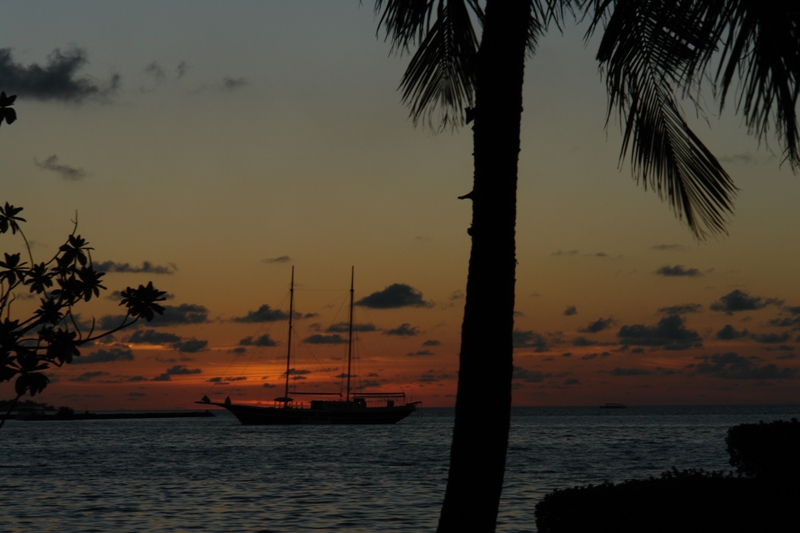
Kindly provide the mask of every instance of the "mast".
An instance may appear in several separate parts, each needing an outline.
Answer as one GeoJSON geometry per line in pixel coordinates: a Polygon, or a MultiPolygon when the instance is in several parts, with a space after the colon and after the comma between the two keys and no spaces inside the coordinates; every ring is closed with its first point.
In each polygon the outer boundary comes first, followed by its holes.
{"type": "Polygon", "coordinates": [[[290,296],[289,319],[289,326],[287,348],[287,356],[286,377],[284,399],[284,407],[288,407],[289,397],[290,361],[291,349],[292,326],[293,316],[293,303],[294,281],[294,266],[292,266],[291,275],[290,296]]]}
{"type": "Polygon", "coordinates": [[[354,295],[354,265],[351,268],[351,277],[350,300],[349,317],[348,340],[348,356],[346,401],[350,402],[351,374],[352,350],[353,326],[353,317],[354,295]]]}

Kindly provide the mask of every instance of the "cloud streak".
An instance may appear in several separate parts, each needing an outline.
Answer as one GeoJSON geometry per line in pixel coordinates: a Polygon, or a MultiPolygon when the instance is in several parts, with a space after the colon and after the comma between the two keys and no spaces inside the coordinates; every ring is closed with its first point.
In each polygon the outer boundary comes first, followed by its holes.
{"type": "Polygon", "coordinates": [[[101,349],[93,353],[83,356],[76,357],[72,364],[80,365],[83,364],[93,364],[113,362],[124,361],[134,361],[134,354],[128,347],[113,347],[109,349],[101,349]]]}
{"type": "Polygon", "coordinates": [[[170,275],[175,273],[178,269],[173,263],[168,266],[155,265],[148,261],[143,261],[142,266],[133,266],[128,263],[117,263],[113,261],[105,261],[94,264],[94,268],[99,272],[114,273],[137,273],[160,274],[170,275]]]}
{"type": "Polygon", "coordinates": [[[18,94],[21,99],[29,98],[34,100],[79,103],[91,98],[104,98],[116,92],[122,81],[120,75],[114,75],[102,86],[87,77],[78,77],[78,72],[88,63],[87,54],[82,48],[73,48],[62,51],[57,48],[47,58],[46,65],[33,64],[26,66],[14,61],[10,48],[0,49],[0,78],[6,92],[18,94]]]}
{"type": "Polygon", "coordinates": [[[779,305],[783,302],[781,300],[751,296],[745,292],[737,289],[721,297],[718,301],[711,304],[710,309],[723,312],[730,315],[736,312],[758,310],[773,304],[779,305]]]}
{"type": "Polygon", "coordinates": [[[654,274],[666,277],[698,277],[703,275],[697,268],[687,268],[682,265],[669,266],[667,265],[656,270],[654,274]]]}
{"type": "Polygon", "coordinates": [[[406,284],[395,283],[385,288],[384,290],[375,292],[356,302],[354,305],[377,309],[392,309],[406,307],[431,307],[432,303],[425,301],[421,292],[406,284]]]}
{"type": "Polygon", "coordinates": [[[233,321],[243,323],[253,323],[272,322],[288,320],[289,316],[286,312],[276,309],[271,309],[268,304],[264,304],[257,310],[248,312],[245,316],[233,318],[233,321]]]}
{"type": "Polygon", "coordinates": [[[639,324],[621,327],[617,335],[623,345],[662,347],[668,350],[682,350],[701,345],[701,339],[698,333],[685,327],[683,318],[678,315],[670,315],[661,319],[656,325],[648,326],[639,324]]]}
{"type": "Polygon", "coordinates": [[[34,162],[39,168],[53,172],[59,175],[63,179],[67,181],[79,181],[88,175],[84,169],[77,167],[73,167],[59,162],[58,156],[54,154],[50,156],[41,162],[34,158],[34,162]]]}

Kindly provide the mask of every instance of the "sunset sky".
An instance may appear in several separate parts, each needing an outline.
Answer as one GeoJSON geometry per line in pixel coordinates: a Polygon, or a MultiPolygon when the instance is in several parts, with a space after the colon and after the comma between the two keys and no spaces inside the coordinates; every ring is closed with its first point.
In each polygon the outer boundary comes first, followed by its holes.
{"type": "MultiPolygon", "coordinates": [[[[24,229],[37,262],[51,258],[70,231],[77,212],[80,233],[93,245],[93,261],[107,271],[105,297],[78,309],[82,320],[103,324],[121,312],[113,292],[150,281],[169,294],[167,317],[85,349],[75,364],[53,371],[43,401],[82,409],[186,409],[205,394],[216,400],[267,401],[283,394],[290,272],[295,266],[296,355],[293,387],[303,390],[339,391],[351,266],[355,266],[358,379],[363,391],[402,391],[425,406],[453,406],[469,244],[470,203],[456,198],[472,190],[471,129],[436,134],[412,124],[396,90],[409,56],[391,56],[369,2],[298,1],[4,2],[0,28],[0,90],[17,95],[18,122],[0,127],[0,201],[23,207],[24,229]]],[[[597,41],[583,43],[584,25],[550,33],[527,64],[518,193],[515,405],[800,403],[800,228],[797,206],[800,188],[775,139],[754,140],[730,104],[719,117],[710,91],[705,119],[686,102],[685,114],[740,188],[728,235],[699,242],[656,195],[633,182],[627,162],[619,165],[620,131],[613,118],[605,129],[607,95],[594,58],[597,41]]],[[[28,314],[37,302],[19,295],[11,317],[28,314]]],[[[23,251],[21,238],[1,235],[1,252],[23,251]]],[[[0,399],[13,395],[11,384],[0,385],[0,399]]]]}

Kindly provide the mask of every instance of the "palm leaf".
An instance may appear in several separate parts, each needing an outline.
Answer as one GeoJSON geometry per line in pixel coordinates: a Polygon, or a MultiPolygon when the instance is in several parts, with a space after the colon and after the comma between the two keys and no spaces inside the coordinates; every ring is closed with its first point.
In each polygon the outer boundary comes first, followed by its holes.
{"type": "MultiPolygon", "coordinates": [[[[679,218],[684,218],[697,237],[702,239],[708,233],[725,233],[726,214],[732,212],[732,199],[736,190],[729,176],[684,120],[675,96],[677,89],[687,96],[694,79],[692,75],[715,44],[706,19],[700,16],[701,2],[689,0],[625,0],[613,2],[613,12],[608,19],[597,57],[605,70],[609,95],[609,116],[616,107],[625,126],[620,159],[624,158],[630,148],[633,177],[658,193],[659,197],[668,201],[679,218]]],[[[610,3],[606,0],[596,2],[593,27],[605,16],[610,3]]]]}
{"type": "Polygon", "coordinates": [[[736,75],[740,76],[736,99],[736,109],[743,112],[748,129],[761,140],[774,122],[778,136],[784,147],[785,160],[789,161],[795,172],[800,166],[800,137],[798,128],[796,108],[800,91],[800,2],[794,1],[780,2],[768,2],[756,0],[737,0],[725,2],[706,0],[713,5],[717,14],[717,29],[722,35],[723,44],[716,79],[721,84],[720,109],[724,106],[726,96],[736,75]],[[719,8],[718,3],[726,4],[719,8]]]}
{"type": "Polygon", "coordinates": [[[382,11],[380,23],[386,30],[386,38],[392,40],[392,51],[401,53],[409,51],[416,44],[416,50],[401,81],[402,100],[412,108],[410,114],[416,125],[422,119],[435,130],[462,125],[465,118],[465,108],[473,105],[478,38],[474,28],[475,23],[480,24],[483,18],[483,11],[478,0],[386,0],[376,0],[376,12],[382,11]]]}
{"type": "Polygon", "coordinates": [[[478,42],[469,13],[464,3],[451,1],[440,4],[437,18],[412,58],[401,81],[402,100],[411,107],[411,116],[415,124],[423,117],[431,127],[436,123],[445,128],[463,124],[465,108],[473,105],[478,42]]]}

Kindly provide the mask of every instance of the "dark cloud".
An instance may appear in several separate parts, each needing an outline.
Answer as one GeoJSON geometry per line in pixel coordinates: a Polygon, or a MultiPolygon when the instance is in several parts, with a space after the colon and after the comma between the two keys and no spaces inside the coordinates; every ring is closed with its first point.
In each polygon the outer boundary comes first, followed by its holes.
{"type": "Polygon", "coordinates": [[[573,249],[575,250],[569,250],[565,251],[559,250],[556,252],[550,254],[553,256],[573,256],[578,254],[578,249],[573,249]]]}
{"type": "Polygon", "coordinates": [[[734,340],[740,338],[746,337],[748,335],[748,331],[746,329],[741,331],[736,330],[732,325],[728,324],[716,333],[716,337],[721,340],[734,340]]]}
{"type": "Polygon", "coordinates": [[[435,355],[435,353],[428,350],[420,350],[415,352],[410,352],[406,355],[411,356],[430,356],[435,355]]]}
{"type": "Polygon", "coordinates": [[[80,375],[74,378],[70,379],[70,381],[77,382],[86,382],[90,381],[94,378],[107,376],[111,376],[108,372],[100,371],[93,372],[87,372],[80,375]]]}
{"type": "Polygon", "coordinates": [[[292,375],[298,376],[305,375],[312,373],[312,371],[305,369],[299,369],[291,368],[286,372],[282,373],[281,376],[286,376],[287,374],[292,375]]]}
{"type": "Polygon", "coordinates": [[[281,264],[286,263],[291,261],[291,257],[285,255],[273,258],[268,258],[263,260],[264,263],[269,264],[281,264]]]}
{"type": "Polygon", "coordinates": [[[513,366],[513,379],[520,380],[531,383],[537,383],[541,382],[545,379],[554,377],[552,373],[544,373],[537,371],[531,371],[521,367],[513,366]]]}
{"type": "Polygon", "coordinates": [[[145,67],[144,72],[147,75],[151,77],[159,84],[163,83],[166,79],[166,73],[164,69],[157,61],[153,61],[145,67]]]}
{"type": "Polygon", "coordinates": [[[173,344],[173,348],[181,352],[186,353],[195,353],[203,351],[207,348],[208,342],[207,340],[200,340],[192,338],[193,339],[187,339],[177,343],[173,344]]]}
{"type": "Polygon", "coordinates": [[[135,392],[130,392],[129,391],[128,396],[139,398],[141,397],[145,397],[146,395],[145,393],[135,392]]]}
{"type": "Polygon", "coordinates": [[[443,380],[452,379],[456,377],[455,375],[444,373],[437,373],[433,370],[429,370],[420,376],[420,382],[425,383],[433,383],[438,382],[443,380]]]}
{"type": "Polygon", "coordinates": [[[577,336],[579,337],[574,338],[572,342],[573,346],[594,346],[599,344],[598,342],[588,339],[582,336],[577,336]]]}
{"type": "Polygon", "coordinates": [[[785,344],[780,344],[777,346],[770,346],[765,347],[763,348],[767,351],[792,351],[796,348],[795,347],[785,344]]]}
{"type": "Polygon", "coordinates": [[[703,306],[700,304],[689,303],[691,304],[685,304],[659,308],[657,312],[670,315],[680,315],[685,314],[696,313],[701,312],[703,306]]]}
{"type": "Polygon", "coordinates": [[[616,367],[608,373],[615,376],[634,376],[651,375],[652,372],[644,369],[628,368],[624,368],[616,367]]]}
{"type": "Polygon", "coordinates": [[[568,306],[563,313],[566,316],[570,316],[575,315],[578,313],[576,307],[577,306],[568,306]]]}
{"type": "Polygon", "coordinates": [[[127,315],[105,315],[98,320],[98,325],[101,330],[110,330],[115,328],[119,326],[125,319],[127,315]]]}
{"type": "Polygon", "coordinates": [[[207,382],[223,385],[227,385],[231,382],[246,381],[248,377],[242,376],[240,377],[218,377],[210,378],[207,382]]]}
{"type": "Polygon", "coordinates": [[[579,379],[575,378],[567,378],[563,383],[563,385],[568,385],[566,386],[575,385],[580,385],[581,383],[579,379]]]}
{"type": "Polygon", "coordinates": [[[760,366],[753,360],[756,359],[739,356],[735,351],[722,354],[707,355],[696,358],[702,362],[695,365],[689,365],[694,367],[696,374],[707,375],[727,379],[745,380],[754,379],[758,380],[781,379],[795,379],[798,375],[798,369],[786,367],[780,368],[774,364],[760,366]]]}
{"type": "Polygon", "coordinates": [[[100,349],[93,353],[75,358],[72,364],[80,365],[81,364],[89,364],[104,363],[120,361],[130,361],[134,360],[134,355],[132,351],[126,347],[113,347],[108,349],[100,349]]]}
{"type": "Polygon", "coordinates": [[[697,268],[686,268],[681,265],[676,265],[674,266],[664,266],[655,271],[655,274],[667,277],[698,277],[703,275],[697,268]]]}
{"type": "Polygon", "coordinates": [[[795,358],[795,354],[793,353],[789,353],[787,354],[783,354],[776,357],[777,360],[791,360],[795,358]]]}
{"type": "Polygon", "coordinates": [[[652,246],[652,249],[660,251],[680,251],[687,250],[685,246],[677,244],[658,244],[652,246]]]}
{"type": "Polygon", "coordinates": [[[750,152],[743,152],[741,153],[727,155],[723,156],[719,159],[720,163],[726,164],[737,165],[748,165],[758,163],[759,158],[750,152]]]}
{"type": "Polygon", "coordinates": [[[759,297],[752,297],[747,293],[737,289],[721,297],[718,301],[711,304],[710,309],[731,314],[742,311],[758,310],[772,304],[778,304],[783,303],[779,300],[775,299],[770,299],[759,297]]]}
{"type": "Polygon", "coordinates": [[[276,309],[271,309],[269,305],[264,304],[257,310],[248,312],[246,316],[233,318],[234,322],[249,323],[273,322],[278,321],[288,320],[289,316],[286,312],[276,309]]]}
{"type": "Polygon", "coordinates": [[[177,65],[176,70],[176,74],[178,78],[179,79],[183,78],[186,74],[190,68],[190,66],[184,61],[182,61],[177,65]]]}
{"type": "Polygon", "coordinates": [[[430,339],[423,342],[422,346],[438,346],[442,343],[440,341],[432,339],[430,339]]]}
{"type": "Polygon", "coordinates": [[[56,48],[48,57],[45,66],[34,64],[24,66],[13,61],[10,48],[0,49],[0,78],[3,82],[3,89],[10,94],[16,94],[22,99],[28,98],[43,101],[55,100],[65,102],[79,103],[89,98],[102,98],[111,95],[118,89],[121,79],[118,75],[113,75],[107,83],[102,86],[87,77],[77,78],[78,71],[88,63],[86,51],[77,47],[63,52],[56,48]]]}
{"type": "Polygon", "coordinates": [[[179,342],[183,339],[179,336],[171,333],[163,333],[148,329],[144,330],[137,330],[125,341],[127,342],[137,344],[149,344],[158,345],[171,344],[179,342]]]}
{"type": "Polygon", "coordinates": [[[320,334],[316,334],[308,337],[302,341],[309,344],[343,344],[349,342],[339,334],[326,335],[320,334]]]}
{"type": "Polygon", "coordinates": [[[207,322],[208,314],[208,309],[202,305],[194,304],[182,304],[178,306],[164,306],[164,314],[160,315],[156,314],[154,318],[148,325],[151,327],[161,327],[191,324],[198,324],[207,322]]]}
{"type": "Polygon", "coordinates": [[[379,381],[375,380],[363,380],[356,388],[355,386],[356,390],[363,390],[369,388],[376,388],[381,386],[383,384],[379,381]]]}
{"type": "Polygon", "coordinates": [[[790,338],[790,334],[786,332],[782,334],[771,333],[767,334],[752,334],[751,337],[757,342],[767,344],[779,344],[787,342],[790,338]]]}
{"type": "Polygon", "coordinates": [[[409,323],[404,323],[399,326],[395,328],[386,331],[383,333],[389,335],[402,336],[415,336],[420,333],[415,325],[413,328],[409,323]]]}
{"type": "Polygon", "coordinates": [[[670,315],[663,318],[655,326],[636,325],[622,326],[617,335],[623,345],[646,346],[661,346],[665,349],[672,350],[681,350],[701,345],[701,338],[697,332],[686,328],[682,317],[678,315],[670,315]]]}
{"type": "Polygon", "coordinates": [[[153,381],[167,381],[171,380],[171,376],[178,375],[185,375],[198,374],[202,373],[202,370],[198,368],[194,369],[190,369],[183,365],[176,365],[166,370],[166,372],[160,375],[153,378],[153,381]]]}
{"type": "Polygon", "coordinates": [[[786,317],[778,319],[774,319],[769,321],[770,325],[779,327],[783,327],[790,328],[795,330],[800,328],[800,316],[793,317],[786,317]]]}
{"type": "Polygon", "coordinates": [[[800,329],[800,306],[787,306],[783,308],[783,312],[787,312],[792,316],[771,320],[770,324],[774,326],[792,328],[790,329],[796,330],[800,329]]]}
{"type": "Polygon", "coordinates": [[[167,266],[155,265],[147,261],[143,261],[142,266],[133,266],[128,263],[116,263],[112,261],[94,263],[94,267],[98,272],[117,273],[134,273],[165,274],[170,275],[179,269],[173,264],[167,266]]]}
{"type": "Polygon", "coordinates": [[[278,386],[276,385],[270,384],[265,382],[262,386],[264,388],[275,388],[278,386]]]}
{"type": "Polygon", "coordinates": [[[233,91],[241,88],[249,84],[249,81],[245,78],[233,78],[227,75],[223,80],[222,84],[222,88],[227,91],[233,91]]]}
{"type": "Polygon", "coordinates": [[[514,348],[534,348],[536,353],[547,352],[550,348],[548,341],[541,335],[530,330],[523,331],[514,329],[512,333],[512,342],[514,348]]]}
{"type": "Polygon", "coordinates": [[[245,351],[247,351],[245,347],[239,346],[229,350],[229,353],[242,354],[247,352],[245,351]]]}
{"type": "Polygon", "coordinates": [[[203,350],[207,347],[208,341],[195,339],[185,339],[175,334],[158,332],[148,329],[146,330],[136,330],[127,340],[127,342],[139,344],[167,345],[176,350],[186,353],[195,353],[203,350]]]}
{"type": "Polygon", "coordinates": [[[375,292],[356,302],[355,305],[377,309],[390,309],[406,307],[431,307],[432,303],[424,301],[422,293],[408,285],[395,283],[387,287],[381,291],[375,292]]]}
{"type": "Polygon", "coordinates": [[[587,327],[579,329],[580,332],[587,333],[597,333],[601,331],[605,330],[611,327],[615,322],[612,316],[606,319],[600,318],[597,320],[588,324],[587,327]]]}
{"type": "Polygon", "coordinates": [[[39,168],[54,172],[59,175],[65,180],[70,181],[79,181],[88,175],[83,168],[70,166],[59,162],[58,156],[54,154],[50,156],[41,162],[34,158],[34,162],[39,168]]]}
{"type": "Polygon", "coordinates": [[[269,334],[265,334],[261,336],[254,339],[251,337],[247,337],[239,341],[239,345],[244,346],[249,346],[268,347],[277,346],[277,344],[274,340],[270,338],[269,334]]]}
{"type": "MultiPolygon", "coordinates": [[[[334,333],[345,333],[349,331],[349,322],[340,322],[335,324],[334,324],[327,328],[325,332],[334,333]]],[[[353,324],[353,331],[358,332],[372,332],[377,330],[376,325],[369,323],[363,324],[353,324]]]]}

